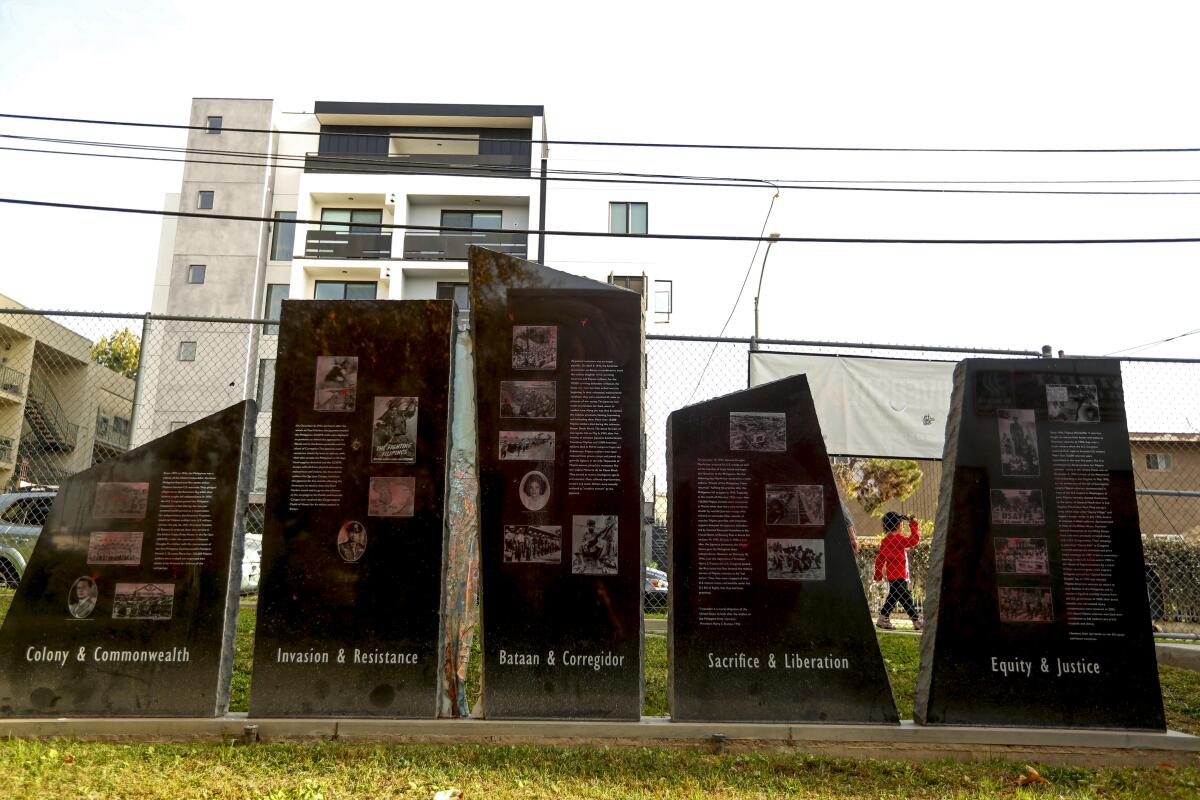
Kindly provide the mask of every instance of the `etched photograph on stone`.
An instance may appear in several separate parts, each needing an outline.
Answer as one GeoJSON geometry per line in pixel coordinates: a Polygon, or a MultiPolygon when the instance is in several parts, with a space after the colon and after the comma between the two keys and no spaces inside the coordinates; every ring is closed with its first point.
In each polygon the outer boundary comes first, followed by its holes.
{"type": "Polygon", "coordinates": [[[96,485],[92,516],[96,518],[121,519],[144,519],[147,507],[149,494],[149,482],[101,482],[96,485]]]}
{"type": "Polygon", "coordinates": [[[514,325],[513,329],[512,350],[512,365],[515,370],[551,370],[557,368],[557,326],[514,325]]]}
{"type": "Polygon", "coordinates": [[[358,358],[353,356],[319,356],[316,361],[314,410],[328,412],[353,412],[356,408],[356,398],[358,363],[358,358]]]}
{"type": "Polygon", "coordinates": [[[529,511],[540,511],[546,506],[550,496],[550,480],[542,471],[530,471],[523,476],[519,484],[518,491],[520,500],[524,508],[529,511]]]}
{"type": "Polygon", "coordinates": [[[998,587],[999,614],[1001,621],[1013,623],[1052,623],[1054,619],[1054,608],[1051,588],[1046,587],[998,587]]]}
{"type": "Polygon", "coordinates": [[[72,585],[69,591],[68,608],[70,615],[76,619],[85,619],[91,615],[97,603],[99,591],[97,585],[91,576],[80,576],[72,585]]]}
{"type": "Polygon", "coordinates": [[[562,564],[562,539],[561,526],[541,525],[504,525],[503,559],[504,563],[525,563],[562,564]]]}
{"type": "Polygon", "coordinates": [[[572,517],[572,573],[582,575],[615,575],[618,571],[618,521],[616,516],[600,516],[578,515],[572,517]]]}
{"type": "Polygon", "coordinates": [[[766,506],[766,521],[768,525],[793,525],[820,526],[824,524],[823,489],[820,485],[801,485],[767,484],[765,488],[766,506]]]}
{"type": "Polygon", "coordinates": [[[499,431],[499,460],[554,461],[555,433],[551,431],[499,431]]]}
{"type": "Polygon", "coordinates": [[[118,583],[115,588],[112,618],[117,619],[158,620],[168,620],[173,617],[174,583],[118,583]]]}
{"type": "Polygon", "coordinates": [[[786,414],[771,412],[730,412],[729,417],[729,446],[731,451],[751,451],[784,452],[786,448],[786,414]]]}
{"type": "Polygon", "coordinates": [[[1047,540],[1043,538],[1011,538],[994,538],[994,548],[997,573],[1019,575],[1049,575],[1049,566],[1047,540]]]}
{"type": "Polygon", "coordinates": [[[500,398],[500,417],[507,418],[551,419],[556,418],[556,385],[554,381],[501,381],[500,398]]]}
{"type": "Polygon", "coordinates": [[[376,476],[369,478],[368,517],[414,517],[415,501],[415,477],[380,477],[376,476]]]}
{"type": "Polygon", "coordinates": [[[1000,445],[1001,474],[1005,476],[1016,477],[1037,477],[1040,473],[1040,464],[1038,451],[1035,412],[1031,409],[998,409],[997,415],[1000,445]]]}
{"type": "Polygon", "coordinates": [[[143,538],[143,532],[92,532],[89,537],[87,563],[98,565],[120,565],[135,566],[140,564],[143,538]]]}
{"type": "Polygon", "coordinates": [[[990,493],[991,517],[993,525],[1016,525],[1039,526],[1044,524],[1044,509],[1041,489],[992,489],[990,493]]]}
{"type": "Polygon", "coordinates": [[[766,543],[767,575],[768,580],[811,581],[822,581],[826,579],[825,566],[825,548],[823,539],[769,539],[766,543]]]}
{"type": "Polygon", "coordinates": [[[1050,384],[1046,386],[1048,418],[1050,422],[1085,423],[1100,423],[1100,412],[1097,385],[1074,385],[1050,384]]]}
{"type": "Polygon", "coordinates": [[[371,460],[375,462],[416,463],[416,440],[418,428],[418,397],[388,397],[378,396],[374,398],[371,460]]]}
{"type": "Polygon", "coordinates": [[[344,561],[352,563],[359,561],[364,554],[368,544],[366,527],[360,522],[351,520],[344,523],[338,532],[336,542],[337,552],[344,561]]]}

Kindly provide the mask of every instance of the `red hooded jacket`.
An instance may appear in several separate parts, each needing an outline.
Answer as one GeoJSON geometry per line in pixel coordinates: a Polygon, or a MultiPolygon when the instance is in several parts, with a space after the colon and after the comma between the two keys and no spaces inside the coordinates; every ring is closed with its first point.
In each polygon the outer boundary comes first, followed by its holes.
{"type": "Polygon", "coordinates": [[[917,520],[913,519],[909,521],[910,533],[907,537],[903,535],[897,529],[885,535],[880,544],[874,567],[874,580],[878,581],[883,579],[885,564],[888,580],[907,579],[909,575],[907,555],[906,550],[916,545],[919,541],[919,529],[917,520]]]}

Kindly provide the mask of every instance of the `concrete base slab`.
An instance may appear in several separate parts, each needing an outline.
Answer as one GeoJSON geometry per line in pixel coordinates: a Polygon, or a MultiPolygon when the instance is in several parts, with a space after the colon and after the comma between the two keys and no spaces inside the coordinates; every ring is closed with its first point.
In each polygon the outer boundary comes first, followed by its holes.
{"type": "Polygon", "coordinates": [[[601,746],[686,747],[720,752],[758,750],[914,760],[1002,758],[1006,760],[1095,767],[1107,766],[1200,765],[1200,738],[1176,732],[1163,733],[1097,730],[918,726],[907,720],[898,726],[838,725],[793,725],[745,723],[674,723],[665,718],[647,717],[638,722],[347,719],[270,719],[231,714],[217,719],[120,718],[14,719],[0,721],[0,735],[11,738],[58,738],[117,741],[179,741],[243,739],[248,725],[255,725],[259,741],[324,739],[355,742],[529,745],[573,747],[601,746]]]}
{"type": "Polygon", "coordinates": [[[1200,671],[1200,646],[1184,644],[1167,644],[1156,644],[1157,663],[1196,671],[1200,671]]]}

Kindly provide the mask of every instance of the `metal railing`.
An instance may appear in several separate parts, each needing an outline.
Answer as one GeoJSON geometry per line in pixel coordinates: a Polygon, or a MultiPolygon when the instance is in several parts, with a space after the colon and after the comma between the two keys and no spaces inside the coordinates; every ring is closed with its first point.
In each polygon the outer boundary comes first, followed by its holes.
{"type": "Polygon", "coordinates": [[[428,261],[447,260],[465,261],[467,257],[468,248],[472,245],[485,247],[495,251],[519,257],[526,257],[528,236],[525,232],[508,232],[497,230],[481,230],[469,233],[462,232],[438,234],[422,233],[406,233],[404,239],[404,259],[409,260],[424,260],[428,261]]]}
{"type": "Polygon", "coordinates": [[[385,259],[391,257],[392,233],[368,233],[349,231],[319,230],[307,230],[306,235],[304,258],[352,259],[385,259]]]}
{"type": "Polygon", "coordinates": [[[121,431],[117,430],[115,421],[106,416],[98,411],[96,418],[95,438],[99,441],[122,450],[129,448],[131,439],[129,430],[121,431]]]}
{"type": "Polygon", "coordinates": [[[27,377],[24,373],[18,371],[7,366],[0,366],[0,392],[19,396],[24,394],[27,377]]]}

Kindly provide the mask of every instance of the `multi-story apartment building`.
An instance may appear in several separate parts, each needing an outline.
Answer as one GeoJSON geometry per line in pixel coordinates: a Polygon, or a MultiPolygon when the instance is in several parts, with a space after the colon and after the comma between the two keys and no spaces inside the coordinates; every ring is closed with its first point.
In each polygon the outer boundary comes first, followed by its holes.
{"type": "MultiPolygon", "coordinates": [[[[537,260],[543,243],[524,231],[540,228],[546,211],[541,146],[531,140],[545,138],[542,106],[318,102],[313,113],[276,117],[271,100],[207,98],[193,100],[187,145],[190,154],[179,193],[167,196],[166,210],[196,213],[197,217],[169,217],[164,219],[152,312],[157,316],[147,329],[134,435],[139,444],[246,397],[257,397],[262,410],[258,423],[260,438],[269,432],[276,331],[274,327],[173,320],[172,316],[277,319],[283,299],[452,298],[466,307],[466,251],[470,243],[537,260]],[[391,229],[391,224],[468,229],[454,232],[391,229]],[[208,218],[209,214],[272,219],[272,223],[208,218]]],[[[265,473],[266,447],[258,448],[260,486],[265,473]]]]}
{"type": "Polygon", "coordinates": [[[57,485],[62,478],[119,455],[129,449],[134,380],[92,361],[92,343],[88,338],[44,316],[35,314],[3,313],[3,309],[18,309],[24,306],[0,294],[0,491],[32,485],[57,485]]]}

